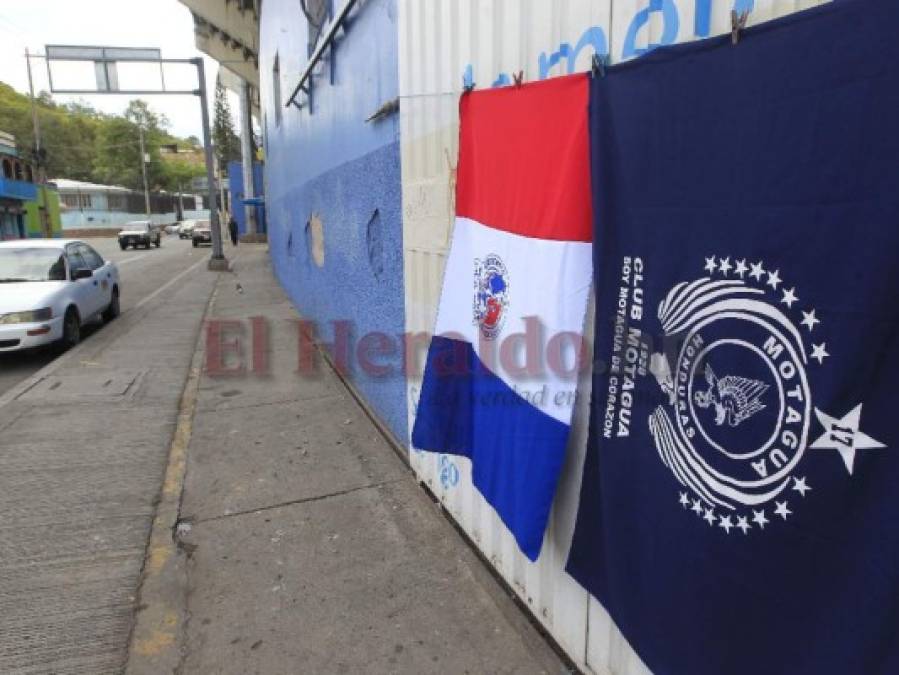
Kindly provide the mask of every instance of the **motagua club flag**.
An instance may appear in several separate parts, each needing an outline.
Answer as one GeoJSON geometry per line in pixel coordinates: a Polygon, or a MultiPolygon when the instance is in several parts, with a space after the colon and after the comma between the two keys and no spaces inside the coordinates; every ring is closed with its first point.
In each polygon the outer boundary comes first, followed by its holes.
{"type": "Polygon", "coordinates": [[[412,437],[414,448],[470,457],[473,482],[512,533],[522,551],[533,561],[539,554],[569,436],[584,318],[592,279],[592,213],[587,122],[589,78],[582,74],[517,86],[466,93],[460,101],[461,130],[456,195],[456,218],[434,333],[428,353],[412,437]]]}
{"type": "Polygon", "coordinates": [[[577,522],[567,569],[605,608],[649,669],[658,674],[707,675],[899,673],[899,40],[899,4],[894,0],[843,0],[746,30],[734,46],[730,36],[656,51],[639,60],[611,68],[591,82],[590,123],[595,218],[596,331],[590,431],[577,522]]]}

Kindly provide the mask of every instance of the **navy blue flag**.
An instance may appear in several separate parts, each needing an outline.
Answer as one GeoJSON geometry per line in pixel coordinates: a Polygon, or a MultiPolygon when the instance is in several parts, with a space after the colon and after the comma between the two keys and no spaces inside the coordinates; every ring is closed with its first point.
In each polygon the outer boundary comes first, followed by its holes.
{"type": "Polygon", "coordinates": [[[736,46],[729,37],[656,51],[640,60],[612,68],[592,81],[590,119],[595,226],[594,264],[597,292],[595,360],[589,445],[568,571],[598,598],[648,667],[658,674],[899,673],[899,171],[899,1],[844,0],[745,31],[736,46]]]}

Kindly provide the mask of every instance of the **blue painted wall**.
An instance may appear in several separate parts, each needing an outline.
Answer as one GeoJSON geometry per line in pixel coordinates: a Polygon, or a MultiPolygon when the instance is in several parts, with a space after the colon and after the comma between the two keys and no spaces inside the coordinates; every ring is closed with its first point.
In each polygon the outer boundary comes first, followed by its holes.
{"type": "MultiPolygon", "coordinates": [[[[333,340],[333,321],[351,321],[355,339],[376,331],[396,338],[404,332],[402,209],[398,115],[376,122],[365,122],[380,106],[398,96],[397,10],[395,0],[362,0],[352,14],[346,33],[340,33],[332,53],[327,53],[312,81],[312,101],[303,93],[297,98],[304,108],[281,108],[279,123],[275,107],[275,62],[279,63],[281,102],[286,103],[307,61],[307,25],[296,0],[266,0],[262,7],[260,76],[266,150],[266,202],[271,256],[276,275],[304,318],[317,322],[321,340],[333,340]],[[312,248],[320,222],[324,253],[323,262],[315,259],[312,248]]],[[[408,436],[404,377],[397,367],[402,361],[399,354],[381,360],[394,366],[390,374],[381,376],[365,373],[355,363],[349,375],[368,402],[401,441],[408,436]]]]}

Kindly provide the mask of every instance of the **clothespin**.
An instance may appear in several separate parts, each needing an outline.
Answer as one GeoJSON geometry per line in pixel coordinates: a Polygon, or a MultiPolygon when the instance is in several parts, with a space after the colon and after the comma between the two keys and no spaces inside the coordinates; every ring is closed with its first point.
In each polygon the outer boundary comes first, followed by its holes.
{"type": "Polygon", "coordinates": [[[523,70],[519,70],[517,74],[513,72],[513,77],[514,85],[518,88],[522,87],[523,77],[523,70]]]}
{"type": "Polygon", "coordinates": [[[605,77],[606,73],[606,65],[608,65],[609,59],[609,55],[607,54],[599,55],[601,54],[593,54],[591,64],[591,71],[594,78],[598,76],[601,77],[605,77]]]}
{"type": "Polygon", "coordinates": [[[740,37],[740,32],[745,29],[749,13],[748,11],[744,11],[738,14],[736,10],[731,10],[731,20],[732,32],[731,30],[732,44],[734,45],[738,44],[740,37]]]}

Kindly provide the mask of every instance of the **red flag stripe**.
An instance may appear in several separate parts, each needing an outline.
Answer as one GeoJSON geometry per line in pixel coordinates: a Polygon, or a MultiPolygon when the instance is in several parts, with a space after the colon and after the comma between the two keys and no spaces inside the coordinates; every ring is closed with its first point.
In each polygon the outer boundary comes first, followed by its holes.
{"type": "Polygon", "coordinates": [[[460,154],[457,178],[456,213],[496,229],[540,239],[592,242],[592,206],[590,184],[588,121],[589,80],[585,73],[521,85],[471,92],[461,98],[460,154]]]}

